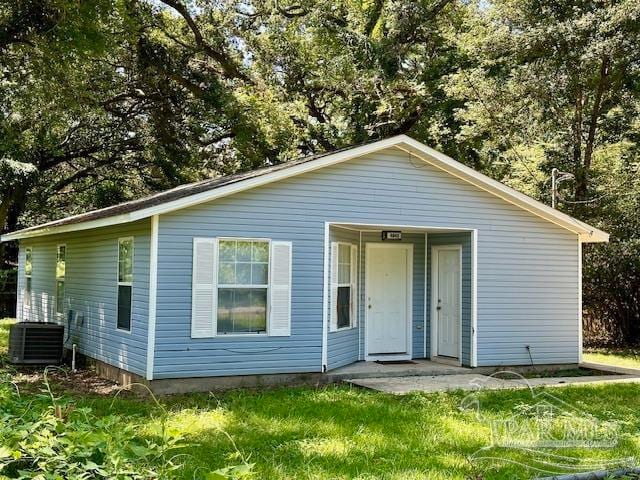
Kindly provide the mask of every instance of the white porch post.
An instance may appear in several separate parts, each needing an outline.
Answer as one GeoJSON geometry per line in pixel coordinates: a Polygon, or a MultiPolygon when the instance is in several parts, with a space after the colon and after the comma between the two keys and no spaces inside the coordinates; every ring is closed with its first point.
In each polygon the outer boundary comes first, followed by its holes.
{"type": "Polygon", "coordinates": [[[478,230],[474,229],[471,233],[472,234],[471,249],[472,276],[471,297],[471,322],[472,326],[471,359],[471,366],[476,368],[478,364],[477,359],[477,278],[478,239],[478,230]]]}

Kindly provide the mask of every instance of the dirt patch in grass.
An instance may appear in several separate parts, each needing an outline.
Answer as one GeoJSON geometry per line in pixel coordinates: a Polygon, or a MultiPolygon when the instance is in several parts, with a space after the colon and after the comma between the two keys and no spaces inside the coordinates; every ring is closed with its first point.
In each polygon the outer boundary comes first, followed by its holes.
{"type": "Polygon", "coordinates": [[[529,372],[523,375],[526,378],[547,378],[570,377],[598,376],[611,374],[612,373],[583,368],[571,368],[573,369],[551,370],[547,370],[536,372],[529,372]]]}
{"type": "MultiPolygon", "coordinates": [[[[92,368],[85,368],[72,372],[70,368],[64,367],[20,366],[4,364],[0,366],[0,372],[10,375],[12,381],[22,393],[34,393],[42,391],[47,380],[56,393],[63,393],[71,395],[113,396],[121,390],[120,386],[115,382],[99,377],[92,368]]],[[[126,390],[120,392],[118,396],[135,396],[133,392],[126,390]]]]}
{"type": "Polygon", "coordinates": [[[500,372],[496,372],[499,378],[511,379],[520,378],[522,377],[527,379],[540,378],[578,377],[610,375],[614,375],[614,373],[579,367],[579,368],[556,369],[514,372],[510,370],[505,370],[500,372]]]}

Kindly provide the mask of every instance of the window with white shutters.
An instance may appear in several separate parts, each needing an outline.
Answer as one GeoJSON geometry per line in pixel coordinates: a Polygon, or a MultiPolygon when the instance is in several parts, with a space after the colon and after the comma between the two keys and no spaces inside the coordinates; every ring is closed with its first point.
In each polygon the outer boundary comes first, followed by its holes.
{"type": "Polygon", "coordinates": [[[254,335],[289,336],[291,328],[291,278],[292,242],[271,241],[267,239],[223,238],[195,238],[194,243],[193,261],[192,338],[235,335],[254,335]]]}

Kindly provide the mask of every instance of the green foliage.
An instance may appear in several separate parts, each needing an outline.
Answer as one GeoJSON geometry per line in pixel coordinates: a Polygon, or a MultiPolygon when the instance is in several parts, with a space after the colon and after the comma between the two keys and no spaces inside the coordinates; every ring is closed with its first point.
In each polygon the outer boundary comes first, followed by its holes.
{"type": "Polygon", "coordinates": [[[8,349],[8,345],[9,329],[11,324],[15,323],[15,318],[4,318],[0,320],[0,366],[3,362],[4,358],[7,354],[8,349]]]}
{"type": "Polygon", "coordinates": [[[592,318],[588,328],[595,331],[587,331],[587,344],[594,345],[602,344],[617,345],[625,345],[637,343],[640,339],[640,238],[626,241],[615,241],[607,245],[588,249],[584,271],[585,280],[584,289],[585,309],[592,318]]]}
{"type": "MultiPolygon", "coordinates": [[[[53,394],[45,371],[45,387],[39,395],[23,395],[7,371],[1,371],[0,381],[0,477],[14,479],[110,479],[131,480],[180,478],[190,457],[182,452],[191,446],[177,429],[167,427],[167,413],[157,401],[149,406],[156,414],[156,421],[152,428],[146,428],[143,418],[128,418],[112,409],[107,415],[97,415],[90,407],[80,406],[69,396],[58,397],[53,394]]],[[[208,473],[203,472],[201,478],[244,479],[252,476],[252,465],[245,463],[208,473]]]]}
{"type": "Polygon", "coordinates": [[[96,417],[90,408],[76,408],[71,399],[50,397],[50,391],[45,391],[40,395],[23,398],[6,379],[0,389],[0,398],[3,406],[0,418],[0,473],[9,478],[107,478],[130,479],[164,478],[179,467],[169,456],[182,446],[180,437],[175,434],[152,438],[144,438],[139,434],[140,426],[133,423],[123,423],[119,415],[96,417]],[[159,471],[155,471],[158,464],[163,468],[159,471]]]}

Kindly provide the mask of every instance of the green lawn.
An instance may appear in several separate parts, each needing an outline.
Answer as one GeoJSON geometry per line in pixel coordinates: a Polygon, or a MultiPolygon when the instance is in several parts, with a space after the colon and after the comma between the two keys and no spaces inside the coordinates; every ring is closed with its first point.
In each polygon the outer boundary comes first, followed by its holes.
{"type": "MultiPolygon", "coordinates": [[[[640,385],[581,386],[547,390],[553,395],[550,399],[578,412],[578,416],[592,424],[598,420],[614,422],[620,430],[613,448],[576,448],[535,451],[521,449],[489,448],[479,453],[480,449],[491,445],[491,421],[510,419],[514,414],[533,419],[536,401],[528,391],[485,392],[478,395],[479,413],[471,408],[461,409],[466,393],[416,394],[398,397],[344,386],[284,388],[261,391],[237,391],[224,394],[199,394],[160,398],[161,408],[149,399],[82,394],[54,382],[53,393],[62,395],[65,406],[61,423],[85,421],[91,430],[107,429],[116,437],[129,427],[141,438],[156,437],[163,418],[168,431],[181,432],[185,446],[172,452],[181,454],[182,467],[165,477],[185,479],[203,478],[204,472],[245,461],[254,464],[255,479],[483,479],[525,479],[539,475],[545,461],[559,462],[557,455],[573,458],[578,470],[588,470],[586,463],[640,456],[640,385]],[[117,429],[99,422],[116,414],[117,429]]],[[[40,395],[31,371],[22,375],[9,373],[22,392],[21,401],[35,417],[46,410],[51,402],[48,395],[40,395]]],[[[6,385],[0,392],[0,414],[11,398],[18,398],[14,388],[6,385]]],[[[0,333],[0,348],[7,344],[0,333]]],[[[6,321],[0,327],[6,334],[6,321]]],[[[0,430],[5,419],[0,415],[0,430]]],[[[0,437],[0,458],[3,445],[0,437]]]]}
{"type": "Polygon", "coordinates": [[[596,349],[592,350],[586,350],[583,354],[583,360],[587,362],[591,362],[617,366],[623,367],[636,368],[640,369],[640,350],[624,349],[596,349]]]}

